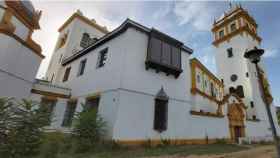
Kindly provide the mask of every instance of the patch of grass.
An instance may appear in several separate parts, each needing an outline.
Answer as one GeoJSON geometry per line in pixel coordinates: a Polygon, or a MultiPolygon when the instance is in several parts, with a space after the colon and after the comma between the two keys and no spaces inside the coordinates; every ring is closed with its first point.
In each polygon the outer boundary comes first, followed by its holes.
{"type": "Polygon", "coordinates": [[[73,152],[66,153],[59,153],[56,158],[130,158],[147,157],[151,156],[172,155],[180,155],[184,156],[194,154],[198,155],[209,154],[218,154],[229,153],[249,149],[246,147],[229,144],[212,144],[210,145],[191,145],[171,146],[173,145],[154,147],[149,148],[139,147],[124,147],[112,148],[108,145],[104,146],[99,146],[98,149],[85,153],[73,154],[73,152]]]}

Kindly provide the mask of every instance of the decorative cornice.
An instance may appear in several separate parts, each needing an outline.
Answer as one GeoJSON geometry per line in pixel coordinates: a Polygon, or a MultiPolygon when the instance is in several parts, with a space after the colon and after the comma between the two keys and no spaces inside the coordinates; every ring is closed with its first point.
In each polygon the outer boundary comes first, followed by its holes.
{"type": "Polygon", "coordinates": [[[76,12],[77,13],[75,13],[61,26],[58,30],[60,33],[65,28],[76,18],[84,22],[93,27],[97,29],[103,33],[107,34],[108,33],[110,32],[105,28],[107,27],[103,27],[94,22],[86,17],[81,15],[80,14],[76,12]]]}
{"type": "Polygon", "coordinates": [[[243,18],[245,19],[256,28],[258,27],[258,26],[255,21],[248,13],[248,12],[241,8],[239,8],[237,9],[229,14],[228,14],[223,18],[218,21],[216,21],[213,25],[212,32],[215,32],[221,28],[226,26],[233,21],[238,19],[243,18]],[[233,15],[234,14],[236,15],[233,15]]]}
{"type": "Polygon", "coordinates": [[[30,38],[26,41],[25,41],[15,34],[14,33],[13,34],[14,30],[11,26],[10,24],[6,24],[0,23],[0,33],[4,34],[13,38],[25,46],[30,49],[41,58],[44,58],[44,55],[40,53],[42,52],[40,45],[39,45],[36,43],[31,39],[30,38]]]}
{"type": "Polygon", "coordinates": [[[194,115],[204,116],[211,117],[223,118],[225,116],[221,114],[219,114],[208,112],[198,111],[200,112],[196,111],[190,111],[191,114],[194,115]]]}
{"type": "Polygon", "coordinates": [[[191,91],[192,94],[196,94],[197,93],[204,97],[205,97],[210,100],[215,102],[219,105],[221,105],[221,101],[217,100],[216,97],[211,96],[201,91],[197,88],[192,88],[191,91]]]}
{"type": "Polygon", "coordinates": [[[31,93],[40,94],[41,95],[48,96],[56,98],[70,98],[70,94],[69,96],[67,95],[56,93],[44,91],[33,89],[31,89],[31,93]]]}
{"type": "MultiPolygon", "coordinates": [[[[201,68],[200,69],[204,72],[205,72],[207,76],[211,79],[215,81],[215,83],[222,87],[224,87],[223,83],[210,71],[197,59],[196,58],[192,58],[190,61],[192,71],[195,71],[195,67],[201,68]]],[[[192,72],[193,74],[191,75],[196,75],[194,74],[196,73],[192,72]]],[[[195,80],[195,77],[194,78],[195,80]]]]}
{"type": "Polygon", "coordinates": [[[32,17],[27,13],[26,8],[24,8],[23,4],[19,1],[10,1],[6,0],[5,2],[8,7],[7,8],[8,11],[12,12],[14,16],[15,16],[25,25],[32,30],[36,29],[40,29],[39,22],[40,17],[41,15],[41,11],[39,12],[35,12],[32,16],[32,17]]]}
{"type": "Polygon", "coordinates": [[[253,38],[254,39],[260,43],[262,39],[254,32],[247,26],[243,26],[230,33],[221,38],[219,38],[212,43],[213,45],[217,47],[219,44],[225,41],[228,41],[235,36],[239,34],[243,35],[244,31],[245,32],[252,36],[253,38]]]}

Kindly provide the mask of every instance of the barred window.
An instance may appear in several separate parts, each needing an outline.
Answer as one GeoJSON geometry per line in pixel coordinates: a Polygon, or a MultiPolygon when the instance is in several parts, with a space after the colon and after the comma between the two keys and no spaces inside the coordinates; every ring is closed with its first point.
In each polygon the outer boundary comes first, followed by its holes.
{"type": "Polygon", "coordinates": [[[82,40],[81,38],[80,46],[84,48],[88,46],[90,42],[90,35],[87,33],[83,33],[82,40]]]}
{"type": "Polygon", "coordinates": [[[77,100],[69,100],[67,103],[66,109],[65,111],[63,120],[62,125],[64,127],[70,127],[72,125],[72,121],[74,116],[77,103],[77,100]]]}
{"type": "Polygon", "coordinates": [[[39,108],[46,108],[46,110],[50,113],[49,122],[50,120],[49,124],[50,126],[51,122],[51,121],[54,115],[54,111],[56,104],[57,100],[55,99],[51,99],[43,97],[41,100],[41,105],[40,103],[41,107],[39,108]]]}
{"type": "Polygon", "coordinates": [[[154,108],[155,106],[154,113],[154,130],[161,132],[166,130],[167,128],[168,110],[168,97],[164,91],[162,87],[161,89],[158,93],[155,99],[155,103],[154,108]]]}

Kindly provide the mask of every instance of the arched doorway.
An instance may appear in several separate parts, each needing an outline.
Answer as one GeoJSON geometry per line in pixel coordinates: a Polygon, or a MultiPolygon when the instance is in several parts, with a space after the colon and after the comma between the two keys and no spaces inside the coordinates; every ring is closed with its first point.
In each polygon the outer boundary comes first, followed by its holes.
{"type": "Polygon", "coordinates": [[[232,102],[234,103],[229,104],[228,111],[229,127],[231,138],[233,141],[237,142],[239,137],[245,137],[245,127],[244,122],[245,116],[245,112],[243,103],[238,103],[232,102]]]}

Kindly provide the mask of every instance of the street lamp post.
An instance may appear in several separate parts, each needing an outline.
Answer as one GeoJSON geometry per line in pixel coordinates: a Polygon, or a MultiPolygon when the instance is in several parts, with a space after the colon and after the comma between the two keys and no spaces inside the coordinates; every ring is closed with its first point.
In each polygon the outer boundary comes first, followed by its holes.
{"type": "Polygon", "coordinates": [[[258,77],[258,81],[261,93],[261,96],[265,104],[266,109],[269,120],[270,125],[272,130],[272,132],[274,139],[276,147],[277,153],[278,158],[280,158],[280,145],[279,143],[277,134],[274,122],[272,116],[272,114],[270,108],[270,104],[267,97],[266,97],[264,84],[263,79],[261,75],[260,70],[258,64],[261,59],[261,57],[264,53],[264,51],[263,49],[259,49],[255,48],[245,53],[244,57],[248,59],[254,64],[255,64],[256,69],[258,77]]]}

